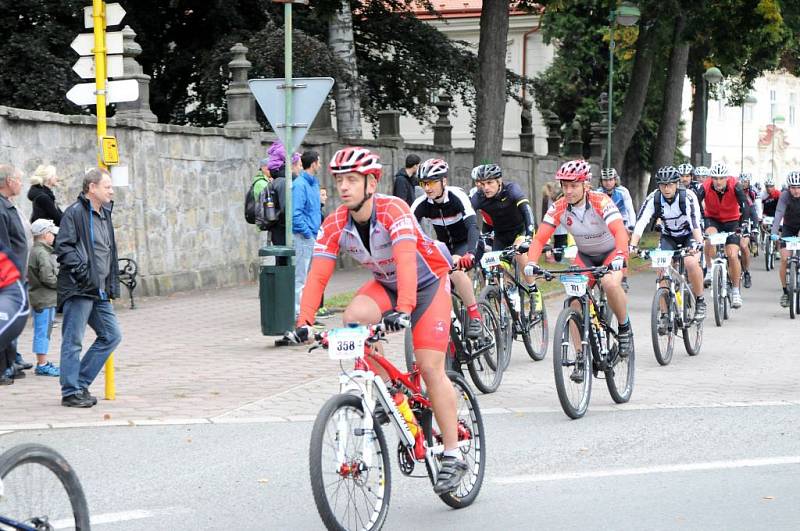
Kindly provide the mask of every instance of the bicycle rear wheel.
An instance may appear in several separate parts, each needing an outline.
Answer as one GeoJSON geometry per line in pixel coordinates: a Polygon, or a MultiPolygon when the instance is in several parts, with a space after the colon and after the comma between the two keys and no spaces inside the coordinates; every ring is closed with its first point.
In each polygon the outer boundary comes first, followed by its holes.
{"type": "Polygon", "coordinates": [[[652,304],[651,313],[651,337],[655,356],[658,363],[662,366],[668,365],[671,361],[674,348],[674,316],[671,311],[672,302],[670,290],[665,287],[659,287],[655,293],[652,304]]]}
{"type": "Polygon", "coordinates": [[[485,286],[478,300],[487,304],[492,310],[497,317],[500,329],[502,342],[502,365],[503,371],[507,369],[510,363],[511,352],[513,343],[513,318],[506,299],[501,292],[500,287],[495,285],[485,286]]]}
{"type": "Polygon", "coordinates": [[[470,342],[473,349],[479,349],[482,353],[469,360],[468,371],[477,388],[485,394],[496,392],[502,380],[504,369],[498,358],[502,355],[502,336],[498,320],[491,308],[484,302],[478,302],[478,308],[482,323],[482,338],[470,342]]]}
{"type": "Polygon", "coordinates": [[[694,320],[695,308],[695,297],[688,289],[684,294],[683,298],[684,304],[684,315],[683,317],[684,327],[682,331],[683,342],[687,352],[691,356],[696,356],[700,351],[702,345],[703,335],[703,326],[704,320],[694,320]]]}
{"type": "Polygon", "coordinates": [[[543,299],[541,293],[534,292],[529,295],[525,293],[521,293],[523,314],[522,318],[523,324],[522,335],[523,343],[528,354],[534,361],[540,361],[544,359],[548,345],[549,335],[547,315],[543,299]],[[541,304],[537,304],[536,297],[540,297],[541,304]],[[538,310],[536,306],[541,306],[538,310]]]}
{"type": "Polygon", "coordinates": [[[591,391],[592,379],[592,360],[589,345],[582,345],[583,321],[581,314],[570,307],[566,307],[560,313],[556,323],[553,350],[553,360],[555,381],[558,397],[563,410],[567,416],[573,419],[578,419],[585,415],[588,408],[591,391]]]}
{"type": "Polygon", "coordinates": [[[86,499],[77,475],[68,462],[57,452],[45,446],[37,444],[23,444],[11,448],[0,456],[0,478],[5,491],[0,498],[0,515],[37,529],[50,529],[73,528],[79,531],[90,531],[90,519],[86,499]]]}
{"type": "Polygon", "coordinates": [[[712,292],[715,323],[717,327],[721,327],[724,319],[724,311],[723,307],[724,303],[723,298],[723,281],[721,267],[715,265],[713,270],[712,283],[712,292]]]}
{"type": "MultiPolygon", "coordinates": [[[[451,492],[440,495],[441,500],[452,508],[458,509],[466,507],[472,504],[480,491],[485,473],[486,461],[485,435],[484,426],[477,399],[464,378],[454,372],[448,372],[448,376],[453,384],[456,395],[456,408],[458,423],[458,443],[468,470],[457,489],[451,492]]],[[[430,447],[443,444],[439,429],[430,411],[427,416],[428,421],[423,423],[427,442],[430,447]]],[[[434,481],[434,472],[428,469],[429,478],[434,481]]],[[[440,459],[442,454],[437,454],[436,459],[440,459]]]]}
{"type": "Polygon", "coordinates": [[[332,397],[326,402],[318,414],[312,430],[309,454],[310,480],[316,507],[327,530],[377,530],[383,527],[388,511],[391,494],[391,471],[385,438],[379,423],[374,423],[371,432],[364,431],[364,410],[359,396],[340,394],[332,397]]]}

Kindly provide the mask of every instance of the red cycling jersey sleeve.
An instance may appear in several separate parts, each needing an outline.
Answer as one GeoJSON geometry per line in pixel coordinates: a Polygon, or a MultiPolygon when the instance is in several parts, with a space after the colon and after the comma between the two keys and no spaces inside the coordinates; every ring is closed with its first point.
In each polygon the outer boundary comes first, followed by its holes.
{"type": "Polygon", "coordinates": [[[311,325],[314,323],[316,314],[325,288],[333,273],[335,268],[335,260],[317,259],[312,259],[311,267],[302,291],[300,306],[300,310],[296,326],[311,325]]]}

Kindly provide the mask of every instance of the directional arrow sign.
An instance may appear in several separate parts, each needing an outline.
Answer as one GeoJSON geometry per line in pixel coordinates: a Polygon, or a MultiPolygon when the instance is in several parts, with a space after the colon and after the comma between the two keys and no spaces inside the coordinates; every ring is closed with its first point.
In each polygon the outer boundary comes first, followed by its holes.
{"type": "Polygon", "coordinates": [[[287,153],[293,152],[301,143],[318,112],[325,100],[334,82],[334,78],[324,77],[322,78],[296,78],[292,80],[294,88],[292,98],[293,103],[292,108],[292,136],[290,140],[285,117],[285,98],[286,92],[285,79],[257,79],[249,80],[250,89],[270,124],[286,148],[287,153]]]}
{"type": "MultiPolygon", "coordinates": [[[[139,95],[139,86],[137,80],[133,79],[121,80],[109,81],[106,86],[107,93],[106,100],[107,104],[121,102],[134,101],[138,99],[139,95]]],[[[71,101],[77,105],[92,105],[96,104],[96,83],[82,83],[74,86],[67,92],[66,97],[71,101]]]]}
{"type": "MultiPolygon", "coordinates": [[[[122,6],[118,3],[112,3],[110,4],[106,4],[105,9],[106,26],[115,26],[120,24],[126,13],[122,6]]],[[[94,28],[93,10],[93,6],[86,6],[84,9],[84,22],[85,28],[94,28]]]]}
{"type": "MultiPolygon", "coordinates": [[[[71,42],[71,46],[80,56],[88,56],[93,54],[94,44],[94,33],[81,33],[71,42]]],[[[106,54],[123,54],[123,39],[122,32],[106,32],[106,54]]]]}
{"type": "MultiPolygon", "coordinates": [[[[88,79],[94,79],[96,74],[95,71],[94,57],[89,56],[79,58],[77,62],[73,65],[73,69],[81,78],[88,79]]],[[[106,65],[106,73],[107,77],[120,77],[124,75],[123,60],[123,56],[119,55],[108,55],[106,65]]]]}

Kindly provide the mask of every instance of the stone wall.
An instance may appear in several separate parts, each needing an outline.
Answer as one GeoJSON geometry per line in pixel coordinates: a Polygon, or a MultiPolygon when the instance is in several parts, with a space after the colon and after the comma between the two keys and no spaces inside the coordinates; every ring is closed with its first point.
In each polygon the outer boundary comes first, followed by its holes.
{"type": "MultiPolygon", "coordinates": [[[[220,128],[201,128],[150,123],[137,120],[111,118],[108,125],[108,133],[117,136],[122,163],[129,166],[129,186],[115,189],[114,219],[120,257],[131,257],[139,263],[141,295],[161,295],[177,291],[233,285],[255,278],[259,237],[254,227],[245,223],[243,216],[243,196],[267,147],[276,137],[270,133],[250,133],[220,128]]],[[[79,194],[84,171],[96,163],[96,124],[94,116],[70,116],[0,106],[0,162],[13,164],[29,176],[39,164],[53,164],[62,178],[62,185],[56,192],[58,204],[66,208],[79,194]]],[[[433,157],[446,158],[453,168],[453,184],[469,188],[473,151],[376,140],[358,141],[381,153],[385,173],[379,190],[389,193],[393,175],[403,164],[407,153],[416,153],[423,159],[433,157]]],[[[541,186],[535,178],[537,166],[535,156],[507,151],[503,157],[504,174],[519,182],[531,195],[534,206],[541,186]]],[[[309,134],[303,148],[318,150],[326,162],[341,145],[332,135],[309,134]]],[[[337,198],[330,175],[324,170],[319,180],[327,187],[334,206],[337,198]]],[[[16,202],[27,216],[30,212],[30,202],[26,198],[29,184],[26,177],[22,197],[16,202]]]]}

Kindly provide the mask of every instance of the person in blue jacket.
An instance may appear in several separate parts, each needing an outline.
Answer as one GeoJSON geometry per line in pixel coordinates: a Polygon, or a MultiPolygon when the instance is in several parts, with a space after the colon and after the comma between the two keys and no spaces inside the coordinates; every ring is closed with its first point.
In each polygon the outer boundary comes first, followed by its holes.
{"type": "Polygon", "coordinates": [[[301,155],[302,170],[292,184],[292,227],[295,255],[295,315],[299,314],[299,304],[309,268],[316,238],[321,224],[320,184],[316,177],[320,167],[319,154],[315,151],[306,151],[301,155]]]}

